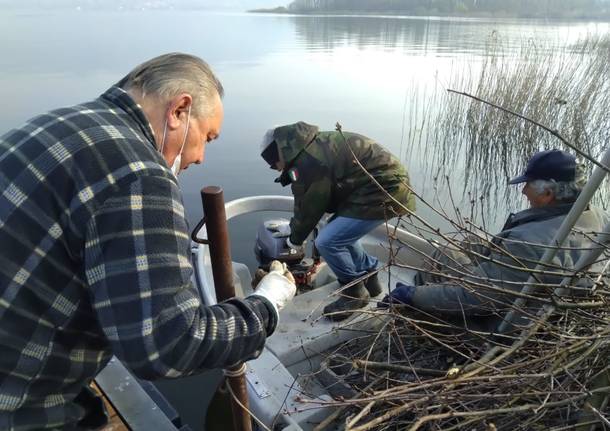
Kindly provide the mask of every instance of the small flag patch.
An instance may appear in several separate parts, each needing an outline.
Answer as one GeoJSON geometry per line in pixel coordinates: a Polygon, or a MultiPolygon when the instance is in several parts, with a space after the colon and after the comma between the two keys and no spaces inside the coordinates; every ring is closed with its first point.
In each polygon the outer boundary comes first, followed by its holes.
{"type": "Polygon", "coordinates": [[[291,168],[288,173],[288,175],[292,182],[293,182],[297,181],[299,177],[298,170],[295,168],[291,168]]]}

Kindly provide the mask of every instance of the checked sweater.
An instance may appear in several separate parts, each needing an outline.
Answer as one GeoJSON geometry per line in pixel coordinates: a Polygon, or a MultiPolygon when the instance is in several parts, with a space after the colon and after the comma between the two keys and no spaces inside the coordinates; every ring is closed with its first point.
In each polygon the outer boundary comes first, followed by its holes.
{"type": "Polygon", "coordinates": [[[141,109],[122,88],[112,87],[95,101],[41,115],[0,137],[0,430],[17,430],[74,427],[86,412],[74,399],[115,354],[137,377],[148,379],[189,375],[205,369],[228,366],[257,356],[277,323],[271,304],[261,297],[229,300],[219,305],[204,307],[191,280],[190,243],[180,189],[164,159],[156,150],[153,130],[141,109]]]}

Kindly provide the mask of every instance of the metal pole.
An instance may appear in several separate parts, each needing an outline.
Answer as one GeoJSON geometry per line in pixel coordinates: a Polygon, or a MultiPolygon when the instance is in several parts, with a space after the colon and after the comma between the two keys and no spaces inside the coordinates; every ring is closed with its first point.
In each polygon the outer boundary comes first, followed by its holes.
{"type": "MultiPolygon", "coordinates": [[[[235,296],[231,255],[223,192],[221,188],[216,186],[208,186],[201,189],[201,196],[209,245],[210,258],[217,300],[219,302],[235,296]]],[[[245,364],[238,364],[225,372],[228,385],[236,398],[231,397],[231,404],[235,431],[251,431],[251,424],[247,390],[245,378],[245,364]]]]}

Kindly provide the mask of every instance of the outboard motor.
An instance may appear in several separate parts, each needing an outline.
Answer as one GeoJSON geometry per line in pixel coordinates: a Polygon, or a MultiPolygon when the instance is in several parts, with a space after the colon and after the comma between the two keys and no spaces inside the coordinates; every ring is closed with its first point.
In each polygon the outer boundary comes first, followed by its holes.
{"type": "Polygon", "coordinates": [[[306,258],[304,252],[299,253],[292,249],[285,243],[290,233],[289,220],[281,218],[265,221],[259,226],[254,250],[259,267],[268,272],[271,261],[276,260],[286,264],[295,279],[297,286],[299,292],[313,289],[313,281],[319,265],[319,258],[315,257],[306,258]]]}
{"type": "Polygon", "coordinates": [[[299,253],[287,246],[286,241],[290,233],[289,221],[285,219],[274,219],[263,222],[258,229],[255,247],[255,254],[260,267],[268,266],[274,259],[289,265],[301,261],[305,255],[304,253],[299,253]]]}

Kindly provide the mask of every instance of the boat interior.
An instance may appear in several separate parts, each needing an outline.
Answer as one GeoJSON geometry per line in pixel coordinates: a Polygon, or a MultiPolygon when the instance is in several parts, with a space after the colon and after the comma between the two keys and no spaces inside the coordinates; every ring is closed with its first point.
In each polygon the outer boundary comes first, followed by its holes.
{"type": "MultiPolygon", "coordinates": [[[[388,288],[377,297],[371,299],[367,307],[342,322],[333,322],[321,315],[325,305],[336,300],[339,283],[325,263],[321,262],[317,269],[312,288],[299,294],[281,311],[278,326],[258,358],[248,362],[246,375],[251,411],[254,417],[268,428],[276,430],[311,430],[334,409],[323,405],[334,397],[350,394],[325,366],[324,362],[328,354],[346,341],[384,325],[384,314],[376,310],[376,304],[397,282],[412,283],[416,271],[392,265],[391,270],[382,269],[378,275],[380,282],[388,288]],[[317,400],[320,404],[308,404],[305,400],[317,400]]],[[[108,365],[95,379],[97,387],[111,405],[115,406],[126,429],[186,430],[176,412],[150,383],[137,380],[117,359],[113,358],[108,365]]],[[[284,196],[256,196],[228,202],[225,206],[227,220],[256,212],[292,212],[293,198],[284,196]]],[[[217,303],[208,247],[194,242],[192,252],[195,271],[193,277],[205,305],[217,303]]],[[[395,229],[392,237],[400,243],[395,259],[412,267],[420,265],[424,255],[432,250],[433,244],[400,229],[395,229]]],[[[363,247],[383,263],[389,254],[386,225],[382,225],[361,240],[363,247]]],[[[244,297],[253,293],[251,270],[243,263],[233,261],[234,283],[237,296],[244,297]]],[[[199,239],[208,238],[204,227],[196,234],[199,239]]]]}
{"type": "MultiPolygon", "coordinates": [[[[322,315],[324,306],[336,300],[339,284],[331,270],[322,262],[316,274],[312,289],[299,294],[280,312],[280,319],[274,334],[268,338],[265,348],[260,357],[247,363],[248,371],[246,376],[249,386],[251,408],[257,419],[268,425],[273,423],[279,429],[311,429],[329,414],[329,408],[324,407],[324,402],[341,394],[342,388],[340,381],[333,381],[333,376],[326,372],[324,361],[330,352],[348,340],[381,327],[385,323],[384,314],[376,311],[376,303],[395,286],[397,281],[413,284],[414,270],[393,266],[390,271],[383,269],[378,274],[380,282],[388,288],[377,297],[371,299],[367,307],[342,322],[333,322],[322,315]],[[317,405],[303,403],[304,395],[309,399],[315,399],[321,402],[317,405]]],[[[293,203],[292,197],[261,196],[233,201],[226,204],[227,219],[258,211],[291,211],[293,203]]],[[[416,268],[421,263],[422,256],[431,251],[433,245],[401,229],[396,229],[392,236],[401,243],[395,259],[416,268]]],[[[216,303],[207,247],[195,247],[194,254],[197,280],[203,299],[209,304],[216,303]]],[[[387,261],[389,253],[386,225],[382,225],[360,241],[367,252],[378,257],[381,262],[387,261]]],[[[233,262],[235,286],[239,296],[246,296],[252,293],[250,268],[241,263],[233,262]]],[[[205,239],[205,232],[198,234],[205,239]]]]}

